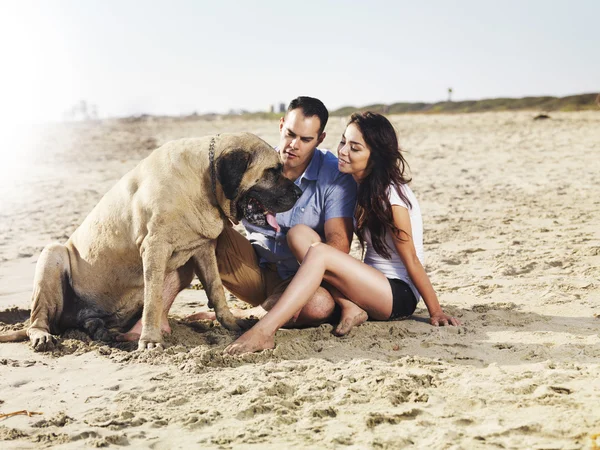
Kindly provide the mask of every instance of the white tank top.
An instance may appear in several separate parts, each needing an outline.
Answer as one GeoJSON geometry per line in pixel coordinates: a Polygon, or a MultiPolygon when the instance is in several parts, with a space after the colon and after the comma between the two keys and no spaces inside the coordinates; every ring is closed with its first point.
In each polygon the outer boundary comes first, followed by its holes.
{"type": "MultiPolygon", "coordinates": [[[[366,251],[364,261],[367,264],[381,271],[387,278],[404,280],[411,288],[418,302],[420,295],[409,276],[407,271],[394,245],[391,230],[387,230],[385,238],[385,243],[390,248],[391,259],[386,259],[377,254],[372,245],[371,235],[368,229],[365,229],[364,235],[366,251]]],[[[417,256],[422,265],[424,262],[423,235],[422,219],[419,204],[414,194],[408,185],[404,184],[400,188],[411,203],[411,208],[401,199],[395,186],[388,187],[388,195],[391,205],[398,205],[408,209],[411,223],[412,233],[412,237],[417,256]]]]}

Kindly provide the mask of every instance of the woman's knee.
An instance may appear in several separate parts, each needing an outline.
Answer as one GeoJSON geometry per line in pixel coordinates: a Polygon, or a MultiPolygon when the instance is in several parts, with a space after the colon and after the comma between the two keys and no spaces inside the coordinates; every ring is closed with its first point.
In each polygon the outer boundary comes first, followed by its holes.
{"type": "Polygon", "coordinates": [[[320,242],[314,242],[310,244],[306,253],[305,259],[309,257],[314,258],[324,258],[326,254],[327,250],[327,245],[319,241],[320,242]]]}
{"type": "Polygon", "coordinates": [[[314,230],[307,226],[300,224],[291,228],[287,234],[287,241],[290,249],[298,259],[302,259],[308,250],[314,243],[321,242],[320,236],[314,230]]]}
{"type": "Polygon", "coordinates": [[[294,226],[288,231],[287,236],[288,243],[293,242],[300,240],[308,242],[308,246],[309,244],[320,240],[320,236],[312,229],[308,226],[303,224],[299,224],[294,226]]]}

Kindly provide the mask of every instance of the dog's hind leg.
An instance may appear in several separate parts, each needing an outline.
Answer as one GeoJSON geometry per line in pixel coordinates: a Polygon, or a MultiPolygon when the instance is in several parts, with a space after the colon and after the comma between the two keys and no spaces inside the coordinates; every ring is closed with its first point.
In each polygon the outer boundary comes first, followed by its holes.
{"type": "Polygon", "coordinates": [[[199,249],[193,257],[196,267],[196,271],[197,275],[204,287],[208,298],[208,306],[214,308],[217,319],[224,327],[231,331],[240,331],[242,329],[228,307],[225,296],[224,288],[219,274],[215,252],[216,241],[212,241],[199,249]]]}
{"type": "Polygon", "coordinates": [[[58,331],[56,328],[64,308],[65,299],[70,279],[70,262],[67,247],[60,244],[52,244],[45,247],[40,256],[36,266],[31,307],[31,319],[27,334],[35,351],[46,351],[54,348],[56,341],[56,337],[52,335],[53,331],[58,331]]]}
{"type": "MultiPolygon", "coordinates": [[[[191,259],[186,264],[170,274],[166,276],[163,291],[163,314],[161,320],[161,333],[171,334],[171,329],[168,320],[168,313],[177,295],[192,282],[194,275],[194,263],[191,259]]],[[[139,339],[142,329],[141,318],[128,332],[119,334],[115,337],[119,341],[134,341],[139,339]]]]}

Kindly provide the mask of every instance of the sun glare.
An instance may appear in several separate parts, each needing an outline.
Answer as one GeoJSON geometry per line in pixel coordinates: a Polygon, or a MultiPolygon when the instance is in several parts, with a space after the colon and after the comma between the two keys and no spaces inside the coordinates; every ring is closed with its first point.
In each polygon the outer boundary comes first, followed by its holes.
{"type": "Polygon", "coordinates": [[[36,124],[59,120],[69,104],[73,104],[74,90],[75,85],[68,48],[57,17],[49,13],[50,9],[41,4],[6,2],[3,6],[0,21],[3,61],[7,64],[1,73],[0,130],[0,183],[1,195],[6,195],[15,180],[20,178],[26,170],[35,164],[39,138],[36,130],[41,129],[36,124]]]}

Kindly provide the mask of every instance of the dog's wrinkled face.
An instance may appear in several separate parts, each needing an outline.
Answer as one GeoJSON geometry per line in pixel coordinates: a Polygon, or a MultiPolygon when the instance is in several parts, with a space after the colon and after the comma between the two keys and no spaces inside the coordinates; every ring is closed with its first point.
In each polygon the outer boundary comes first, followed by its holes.
{"type": "Polygon", "coordinates": [[[218,178],[226,195],[234,204],[236,220],[244,218],[254,225],[265,227],[270,227],[279,230],[273,214],[291,209],[302,193],[294,183],[283,176],[282,171],[283,167],[276,152],[271,148],[267,146],[257,149],[249,150],[239,149],[233,150],[220,157],[217,163],[218,178]]]}
{"type": "Polygon", "coordinates": [[[292,182],[282,175],[282,166],[280,162],[277,166],[266,169],[263,175],[256,184],[243,194],[237,204],[239,215],[255,225],[265,227],[270,226],[278,231],[279,229],[274,217],[274,213],[284,212],[292,208],[295,203],[303,192],[292,182]]]}

